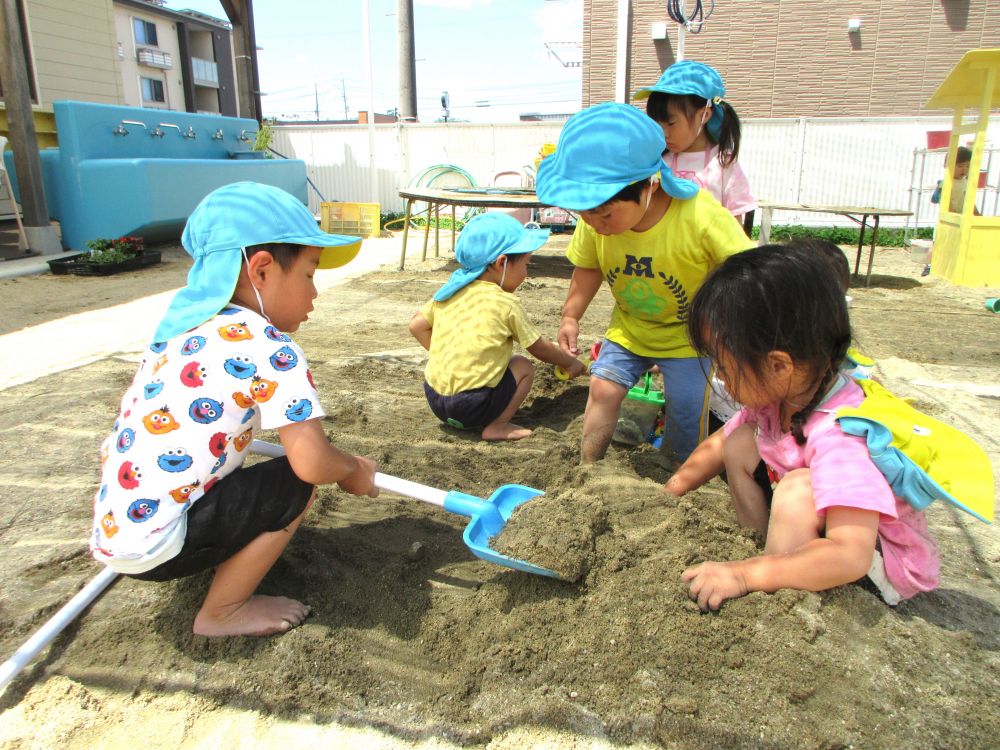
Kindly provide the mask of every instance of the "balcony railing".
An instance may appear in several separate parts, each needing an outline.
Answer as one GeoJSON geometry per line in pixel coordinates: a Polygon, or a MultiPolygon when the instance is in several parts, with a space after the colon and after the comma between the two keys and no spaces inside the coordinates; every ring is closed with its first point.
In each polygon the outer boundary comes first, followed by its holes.
{"type": "Polygon", "coordinates": [[[216,62],[196,57],[192,57],[192,74],[194,85],[209,86],[219,88],[218,66],[216,62]]]}
{"type": "Polygon", "coordinates": [[[172,68],[172,58],[171,54],[157,49],[147,48],[137,48],[137,59],[138,63],[144,65],[161,69],[168,69],[172,68]]]}

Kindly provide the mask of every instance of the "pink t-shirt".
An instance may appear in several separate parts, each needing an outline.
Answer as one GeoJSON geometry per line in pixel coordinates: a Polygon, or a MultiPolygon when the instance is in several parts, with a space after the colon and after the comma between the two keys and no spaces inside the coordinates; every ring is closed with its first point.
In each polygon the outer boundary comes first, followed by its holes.
{"type": "Polygon", "coordinates": [[[757,203],[750,189],[749,183],[739,163],[735,161],[723,168],[718,158],[719,150],[717,145],[703,151],[685,152],[677,154],[669,153],[663,158],[676,176],[692,180],[713,194],[720,203],[732,214],[738,217],[757,207],[757,203]]]}
{"type": "Polygon", "coordinates": [[[864,393],[852,379],[840,376],[832,392],[810,415],[805,424],[806,444],[799,446],[791,434],[781,430],[779,404],[770,405],[756,410],[742,409],[723,427],[727,436],[743,423],[755,425],[758,450],[762,459],[779,479],[794,469],[809,468],[816,510],[821,514],[831,507],[849,507],[876,511],[880,514],[878,533],[887,577],[903,599],[938,587],[940,564],[936,545],[929,533],[924,514],[893,494],[887,481],[872,461],[864,438],[843,433],[833,415],[840,406],[858,406],[864,399],[864,393]]]}

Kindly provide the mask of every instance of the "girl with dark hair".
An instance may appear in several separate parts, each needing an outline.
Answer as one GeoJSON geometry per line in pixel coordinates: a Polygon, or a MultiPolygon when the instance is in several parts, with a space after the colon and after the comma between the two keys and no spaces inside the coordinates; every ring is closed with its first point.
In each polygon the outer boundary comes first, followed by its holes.
{"type": "Polygon", "coordinates": [[[668,152],[664,157],[674,174],[694,181],[707,190],[731,213],[738,218],[758,207],[746,177],[738,162],[741,134],[740,120],[732,106],[724,99],[726,92],[722,78],[713,67],[694,61],[680,61],[668,67],[654,86],[638,90],[635,95],[636,100],[647,99],[646,112],[664,131],[668,152]]]}
{"type": "Polygon", "coordinates": [[[692,301],[687,327],[694,349],[710,358],[727,389],[744,408],[700,445],[664,486],[664,492],[680,497],[725,469],[738,521],[765,534],[764,555],[737,562],[708,562],[686,569],[682,576],[702,609],[717,609],[723,601],[751,592],[792,588],[821,591],[868,576],[890,605],[938,586],[939,560],[923,514],[896,496],[871,459],[865,439],[843,433],[834,417],[838,407],[857,407],[866,397],[856,382],[838,371],[852,339],[845,299],[828,262],[806,247],[762,246],[730,257],[709,276],[692,301]],[[776,484],[770,504],[752,474],[762,459],[776,484]]]}

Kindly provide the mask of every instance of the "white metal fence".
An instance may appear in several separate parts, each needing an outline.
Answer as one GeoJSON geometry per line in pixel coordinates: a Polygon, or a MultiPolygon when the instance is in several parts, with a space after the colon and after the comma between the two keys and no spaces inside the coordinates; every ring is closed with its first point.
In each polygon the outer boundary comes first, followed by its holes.
{"type": "MultiPolygon", "coordinates": [[[[937,206],[930,203],[931,190],[943,174],[943,152],[926,150],[928,131],[950,129],[951,117],[928,118],[827,118],[745,119],[740,161],[758,198],[779,202],[834,205],[867,205],[913,211],[922,227],[936,223],[937,206]]],[[[456,165],[472,175],[477,185],[489,186],[499,172],[532,168],[541,143],[557,143],[562,122],[488,124],[442,123],[374,126],[374,158],[377,199],[384,211],[404,209],[397,193],[425,168],[441,164],[456,165]]],[[[320,195],[327,201],[371,202],[370,139],[367,125],[307,126],[276,126],[273,148],[285,156],[305,160],[310,178],[319,193],[310,190],[310,207],[317,213],[320,195]]],[[[1000,161],[991,149],[982,167],[989,170],[988,186],[976,200],[985,214],[996,214],[1000,161]]],[[[774,222],[828,225],[849,223],[842,217],[827,214],[775,212],[774,222]]],[[[988,134],[989,145],[1000,143],[1000,123],[992,124],[988,134]]],[[[896,219],[895,226],[912,224],[914,220],[896,219]]]]}

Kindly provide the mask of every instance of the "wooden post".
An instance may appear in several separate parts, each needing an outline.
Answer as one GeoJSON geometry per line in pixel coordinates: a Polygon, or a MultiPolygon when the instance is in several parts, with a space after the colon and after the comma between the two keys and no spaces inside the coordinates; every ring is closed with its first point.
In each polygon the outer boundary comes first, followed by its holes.
{"type": "Polygon", "coordinates": [[[62,252],[62,247],[51,224],[44,192],[25,55],[22,39],[17,0],[3,0],[0,9],[0,40],[5,103],[8,120],[8,126],[24,217],[23,221],[29,249],[42,254],[57,254],[62,252]]]}

